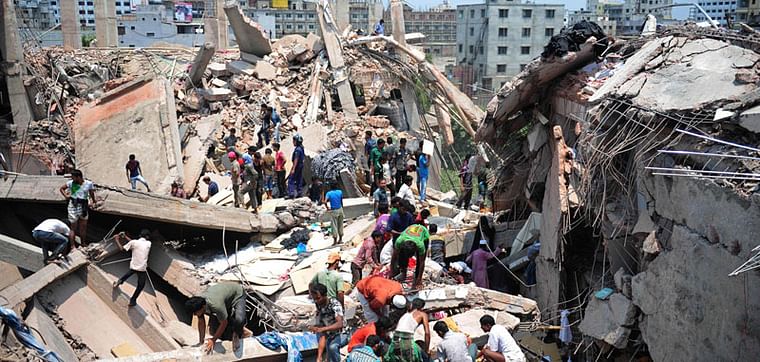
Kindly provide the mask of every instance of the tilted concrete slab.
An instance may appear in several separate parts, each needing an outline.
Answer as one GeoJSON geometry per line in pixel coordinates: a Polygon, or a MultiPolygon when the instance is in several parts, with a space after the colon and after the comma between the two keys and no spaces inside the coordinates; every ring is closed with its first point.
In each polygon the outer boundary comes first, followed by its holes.
{"type": "Polygon", "coordinates": [[[13,264],[26,270],[36,272],[44,267],[41,247],[40,248],[0,233],[0,260],[13,264]]]}
{"type": "Polygon", "coordinates": [[[48,315],[39,302],[40,301],[34,300],[34,307],[25,321],[29,326],[34,328],[34,331],[40,335],[49,349],[57,353],[63,361],[75,361],[79,359],[66,340],[63,334],[48,315]]]}
{"type": "Polygon", "coordinates": [[[199,179],[205,167],[207,150],[214,140],[213,136],[216,131],[221,125],[221,114],[215,114],[200,119],[195,125],[195,135],[189,138],[183,150],[183,161],[184,183],[183,187],[186,193],[191,194],[196,187],[199,179]]]}
{"type": "Polygon", "coordinates": [[[242,13],[238,5],[224,6],[224,11],[233,30],[240,51],[262,57],[271,53],[272,49],[270,41],[266,35],[263,28],[242,13]]]}
{"type": "MultiPolygon", "coordinates": [[[[138,362],[161,361],[197,361],[212,362],[243,361],[272,362],[280,362],[287,359],[287,352],[281,348],[277,351],[273,351],[268,349],[259,343],[254,337],[241,339],[242,346],[242,350],[237,352],[233,351],[231,341],[216,342],[213,353],[207,355],[198,347],[188,347],[171,351],[146,354],[121,358],[107,359],[101,359],[101,361],[120,362],[138,362]]],[[[307,351],[300,351],[303,353],[307,351]]]]}
{"type": "Polygon", "coordinates": [[[69,274],[88,263],[88,260],[81,250],[78,249],[71,252],[65,262],[60,265],[54,263],[48,265],[26,278],[0,291],[0,299],[7,301],[8,306],[14,307],[28,299],[52,282],[69,274]]]}
{"type": "Polygon", "coordinates": [[[191,262],[180,255],[176,252],[156,243],[151,248],[148,264],[151,270],[162,277],[167,282],[176,288],[179,292],[188,297],[196,296],[201,294],[207,287],[202,285],[200,280],[191,272],[195,267],[191,262]]]}
{"type": "MultiPolygon", "coordinates": [[[[258,216],[239,208],[224,207],[166,196],[133,191],[126,188],[116,187],[97,187],[96,196],[103,200],[92,206],[92,211],[107,214],[138,218],[207,229],[221,230],[226,227],[226,230],[238,232],[259,232],[261,226],[258,216]]],[[[6,180],[0,179],[0,199],[19,201],[57,203],[64,204],[65,200],[58,190],[68,179],[61,176],[11,176],[6,180]]]]}
{"type": "Polygon", "coordinates": [[[129,154],[135,154],[141,166],[142,174],[155,191],[163,191],[168,193],[172,181],[183,175],[179,133],[173,91],[169,82],[162,78],[152,80],[143,78],[123,85],[107,93],[100,99],[83,105],[77,114],[74,129],[77,158],[77,162],[86,177],[99,184],[125,187],[129,185],[123,165],[127,162],[129,154]]]}

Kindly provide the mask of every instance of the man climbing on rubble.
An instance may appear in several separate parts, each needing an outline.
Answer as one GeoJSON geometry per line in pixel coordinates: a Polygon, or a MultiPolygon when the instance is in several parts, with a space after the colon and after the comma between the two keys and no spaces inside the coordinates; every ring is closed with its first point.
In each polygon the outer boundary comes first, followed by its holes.
{"type": "Polygon", "coordinates": [[[327,361],[332,362],[341,362],[340,349],[348,344],[348,337],[347,324],[344,319],[344,310],[341,303],[334,298],[328,296],[327,288],[323,285],[318,283],[312,283],[309,287],[309,293],[317,308],[317,321],[315,325],[309,328],[310,331],[317,334],[319,343],[317,354],[317,362],[324,361],[323,357],[326,349],[327,361]]]}
{"type": "Polygon", "coordinates": [[[376,230],[372,232],[371,236],[364,240],[351,264],[352,280],[352,284],[355,285],[362,279],[362,273],[364,266],[369,265],[372,269],[372,274],[380,269],[381,265],[377,259],[378,251],[378,246],[382,244],[383,240],[383,233],[376,230]]]}
{"type": "Polygon", "coordinates": [[[376,144],[376,140],[372,138],[372,131],[368,129],[365,133],[364,155],[367,162],[367,168],[365,171],[365,183],[370,184],[371,188],[373,192],[376,186],[372,180],[373,175],[371,172],[372,165],[371,160],[371,151],[375,148],[376,144]]]}
{"type": "MultiPolygon", "coordinates": [[[[58,190],[68,201],[67,213],[68,211],[68,219],[75,235],[79,235],[81,244],[87,244],[86,231],[87,233],[87,224],[89,213],[89,206],[90,198],[93,202],[96,200],[94,190],[94,185],[90,180],[85,180],[81,171],[75,168],[71,173],[71,179],[58,190]]],[[[75,248],[74,243],[70,247],[75,248]]]]}
{"type": "Polygon", "coordinates": [[[478,355],[478,359],[482,357],[486,362],[526,362],[526,357],[507,329],[503,326],[496,324],[494,318],[489,315],[485,315],[480,318],[480,323],[481,329],[489,335],[487,344],[481,350],[478,355]]]}
{"type": "Polygon", "coordinates": [[[382,19],[381,18],[377,24],[376,24],[374,28],[373,35],[385,36],[384,35],[384,20],[382,19]]]}
{"type": "MultiPolygon", "coordinates": [[[[261,127],[257,135],[258,139],[257,144],[257,148],[261,148],[269,144],[270,140],[270,127],[274,124],[277,128],[279,127],[280,119],[273,107],[271,107],[264,103],[262,103],[260,116],[262,123],[261,127]]],[[[279,139],[276,138],[275,141],[279,143],[279,139]]],[[[279,132],[277,132],[276,136],[279,137],[279,132]]]]}
{"type": "Polygon", "coordinates": [[[280,150],[280,143],[278,142],[271,144],[275,154],[274,160],[275,158],[274,168],[275,176],[277,187],[277,197],[282,198],[286,196],[286,172],[285,167],[286,163],[286,159],[283,151],[280,150]]]}
{"type": "Polygon", "coordinates": [[[377,275],[372,275],[359,281],[356,285],[352,294],[360,302],[365,319],[369,323],[378,321],[379,317],[387,314],[387,310],[386,306],[390,304],[394,296],[403,294],[403,288],[401,284],[393,280],[387,279],[377,275]]]}
{"type": "Polygon", "coordinates": [[[330,216],[332,232],[337,244],[342,244],[344,218],[343,203],[343,195],[342,191],[338,186],[337,182],[330,182],[331,190],[325,194],[325,204],[330,216]]]}
{"type": "Polygon", "coordinates": [[[211,353],[216,341],[229,334],[230,330],[234,349],[238,350],[240,346],[239,337],[245,338],[251,335],[250,331],[245,328],[246,318],[245,302],[246,300],[243,288],[240,284],[232,282],[224,282],[211,285],[202,296],[191,297],[185,304],[186,310],[198,318],[199,344],[203,345],[203,352],[211,353]],[[209,332],[213,335],[205,340],[206,330],[206,321],[205,314],[209,315],[209,332]]]}
{"type": "Polygon", "coordinates": [[[429,230],[424,226],[419,224],[415,224],[408,227],[395,241],[393,245],[393,251],[391,263],[391,276],[396,280],[402,282],[406,282],[407,270],[411,257],[416,257],[416,264],[414,278],[413,288],[418,290],[422,285],[422,279],[427,251],[427,244],[429,240],[429,230]]]}
{"type": "Polygon", "coordinates": [[[115,238],[116,243],[120,250],[130,251],[132,256],[130,261],[129,270],[123,276],[113,283],[113,287],[117,288],[135,273],[138,277],[138,282],[135,290],[130,299],[128,307],[134,307],[137,303],[138,298],[145,286],[147,274],[148,259],[151,247],[150,236],[150,231],[143,228],[140,232],[140,238],[136,239],[131,239],[124,233],[117,234],[115,238]],[[128,242],[124,245],[121,244],[122,238],[126,239],[128,242]]]}
{"type": "Polygon", "coordinates": [[[186,199],[187,195],[182,186],[182,184],[180,180],[176,180],[172,182],[170,192],[170,196],[182,199],[186,199]]]}
{"type": "Polygon", "coordinates": [[[312,279],[310,283],[317,283],[323,285],[327,288],[327,296],[338,300],[342,306],[344,305],[345,283],[339,271],[340,265],[342,261],[340,252],[333,252],[329,254],[327,262],[327,268],[318,272],[312,279]]]}
{"type": "Polygon", "coordinates": [[[127,178],[132,190],[136,190],[137,182],[142,183],[146,188],[148,193],[150,192],[150,188],[146,180],[142,175],[142,171],[140,166],[140,162],[136,160],[136,156],[133,154],[129,154],[129,160],[126,164],[126,172],[127,178]]]}
{"type": "Polygon", "coordinates": [[[228,158],[230,162],[230,175],[233,193],[234,207],[240,207],[241,203],[240,186],[241,167],[237,159],[237,154],[233,151],[228,152],[228,158]]]}
{"type": "Polygon", "coordinates": [[[460,181],[462,185],[462,193],[454,206],[468,210],[471,202],[473,186],[472,187],[473,175],[472,171],[469,167],[470,154],[469,154],[460,170],[460,181]]]}
{"type": "Polygon", "coordinates": [[[66,252],[67,246],[74,244],[75,236],[67,224],[62,221],[55,219],[46,219],[32,230],[32,237],[39,243],[43,254],[43,263],[46,265],[62,256],[66,252]],[[52,245],[52,253],[49,252],[52,245]]]}
{"type": "Polygon", "coordinates": [[[300,197],[303,193],[303,170],[305,158],[305,152],[303,146],[303,139],[301,135],[297,134],[293,136],[293,139],[294,148],[291,160],[292,164],[288,178],[288,198],[294,199],[300,197]]]}
{"type": "Polygon", "coordinates": [[[417,172],[419,183],[419,193],[421,202],[426,202],[426,187],[429,174],[429,156],[420,150],[419,160],[418,165],[417,172]]]}

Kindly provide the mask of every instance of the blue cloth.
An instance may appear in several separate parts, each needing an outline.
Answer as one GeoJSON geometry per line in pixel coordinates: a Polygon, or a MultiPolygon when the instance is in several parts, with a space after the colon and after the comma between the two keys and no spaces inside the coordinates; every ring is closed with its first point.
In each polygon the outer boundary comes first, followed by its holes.
{"type": "Polygon", "coordinates": [[[211,181],[208,186],[208,195],[209,197],[213,196],[219,192],[219,188],[218,184],[214,181],[211,181]]]}
{"type": "Polygon", "coordinates": [[[317,348],[318,344],[318,340],[316,335],[310,332],[289,335],[276,332],[267,332],[263,334],[256,337],[256,338],[262,345],[271,350],[277,350],[281,347],[288,351],[288,362],[299,362],[304,361],[300,352],[302,350],[317,348]]]}
{"type": "Polygon", "coordinates": [[[295,147],[293,152],[291,160],[294,164],[297,159],[299,161],[298,162],[297,166],[294,171],[294,173],[301,177],[304,164],[305,154],[304,147],[300,145],[295,147]]]}
{"type": "Polygon", "coordinates": [[[413,220],[411,214],[407,212],[404,213],[398,212],[391,214],[390,219],[389,217],[388,225],[390,229],[399,232],[403,232],[406,228],[412,224],[413,220]]]}
{"type": "Polygon", "coordinates": [[[12,309],[8,309],[0,306],[0,319],[11,328],[18,341],[26,347],[35,351],[40,357],[49,362],[64,362],[55,352],[46,349],[43,345],[39,343],[28,328],[12,309]]]}
{"type": "Polygon", "coordinates": [[[570,311],[566,310],[561,310],[561,323],[560,327],[559,338],[562,342],[567,344],[572,342],[573,338],[568,317],[570,311]]]}
{"type": "Polygon", "coordinates": [[[384,24],[378,22],[375,27],[374,31],[376,35],[384,35],[384,24]]]}
{"type": "Polygon", "coordinates": [[[242,157],[244,161],[244,164],[251,164],[253,159],[251,155],[247,153],[243,153],[242,157]]]}
{"type": "Polygon", "coordinates": [[[327,354],[328,362],[341,362],[341,358],[340,349],[348,344],[349,340],[348,335],[344,333],[340,333],[332,335],[326,335],[326,350],[327,354]]]}
{"type": "Polygon", "coordinates": [[[424,154],[420,154],[419,159],[419,166],[417,171],[420,178],[424,178],[427,179],[428,175],[429,166],[429,162],[427,156],[424,154]]]}
{"type": "Polygon", "coordinates": [[[271,123],[275,125],[279,125],[281,123],[281,119],[277,112],[273,109],[272,111],[271,118],[271,123]]]}
{"type": "Polygon", "coordinates": [[[342,190],[336,189],[334,190],[328,191],[325,195],[326,200],[330,203],[330,209],[336,210],[342,208],[343,204],[343,195],[342,190]]]}
{"type": "Polygon", "coordinates": [[[371,138],[365,142],[365,147],[364,145],[365,150],[365,154],[369,155],[374,147],[376,146],[376,140],[371,138]]]}
{"type": "Polygon", "coordinates": [[[345,362],[381,362],[381,359],[376,355],[371,347],[365,345],[354,347],[348,355],[345,362]]]}

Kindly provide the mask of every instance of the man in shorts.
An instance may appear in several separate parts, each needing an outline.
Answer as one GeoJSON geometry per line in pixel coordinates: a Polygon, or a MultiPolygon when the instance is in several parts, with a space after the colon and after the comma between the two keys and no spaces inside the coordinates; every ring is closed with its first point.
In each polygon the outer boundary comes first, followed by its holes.
{"type": "Polygon", "coordinates": [[[90,199],[95,202],[94,184],[90,181],[84,179],[81,170],[76,169],[71,171],[71,179],[58,190],[66,199],[68,203],[67,209],[68,213],[68,218],[75,235],[79,235],[81,243],[86,244],[86,240],[87,223],[89,211],[89,205],[90,199]]]}

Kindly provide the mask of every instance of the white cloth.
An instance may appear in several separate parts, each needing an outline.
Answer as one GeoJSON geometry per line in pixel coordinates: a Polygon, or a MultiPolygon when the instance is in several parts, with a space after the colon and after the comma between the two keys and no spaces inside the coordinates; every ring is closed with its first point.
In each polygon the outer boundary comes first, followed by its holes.
{"type": "Polygon", "coordinates": [[[418,324],[416,320],[415,320],[412,312],[406,312],[399,320],[395,331],[406,332],[414,335],[416,328],[417,330],[418,324]]]}
{"type": "Polygon", "coordinates": [[[57,233],[68,236],[70,232],[70,228],[63,222],[57,219],[46,219],[36,227],[32,231],[43,231],[57,233]]]}
{"type": "Polygon", "coordinates": [[[526,360],[525,356],[522,351],[509,332],[504,326],[498,325],[493,325],[489,333],[488,344],[490,350],[504,354],[506,362],[525,362],[526,360]]]}
{"type": "Polygon", "coordinates": [[[399,189],[396,195],[396,196],[413,203],[415,202],[414,195],[411,189],[408,185],[404,183],[399,189]]]}
{"type": "Polygon", "coordinates": [[[387,162],[382,165],[383,167],[383,177],[385,180],[387,184],[391,183],[392,176],[391,171],[390,164],[387,162]]]}
{"type": "Polygon", "coordinates": [[[151,242],[143,238],[135,239],[129,241],[125,246],[124,244],[124,249],[132,252],[132,257],[130,263],[130,269],[137,271],[146,271],[148,263],[148,258],[151,246],[151,242]]]}
{"type": "Polygon", "coordinates": [[[78,199],[88,199],[90,190],[94,189],[94,184],[88,180],[84,180],[83,184],[79,188],[76,193],[72,192],[72,187],[73,181],[69,180],[66,184],[68,188],[71,193],[71,198],[78,199]]]}
{"type": "Polygon", "coordinates": [[[385,265],[390,264],[392,258],[393,246],[392,247],[393,241],[391,240],[387,241],[381,250],[380,255],[380,264],[385,265]]]}

